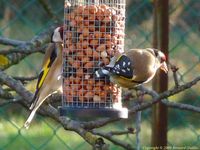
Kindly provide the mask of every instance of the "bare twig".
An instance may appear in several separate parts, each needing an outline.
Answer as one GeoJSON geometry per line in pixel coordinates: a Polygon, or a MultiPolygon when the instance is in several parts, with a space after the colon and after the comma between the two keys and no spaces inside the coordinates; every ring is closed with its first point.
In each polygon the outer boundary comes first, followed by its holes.
{"type": "MultiPolygon", "coordinates": [[[[161,102],[169,107],[170,107],[183,110],[195,112],[200,113],[200,107],[189,105],[191,104],[185,104],[176,102],[172,102],[166,99],[162,99],[161,102]]],[[[156,91],[150,90],[146,88],[143,86],[139,88],[141,89],[139,90],[142,90],[146,92],[146,94],[150,95],[154,98],[158,97],[159,95],[156,91]]],[[[198,81],[198,77],[197,76],[196,81],[198,81]]],[[[190,84],[193,82],[190,82],[186,84],[190,84]]]]}
{"type": "Polygon", "coordinates": [[[107,133],[109,136],[121,135],[128,134],[134,134],[138,131],[137,130],[131,129],[126,129],[128,130],[120,131],[111,131],[107,133]]]}
{"type": "Polygon", "coordinates": [[[11,93],[3,91],[1,91],[0,94],[0,98],[7,99],[12,99],[13,97],[11,93]]]}
{"type": "MultiPolygon", "coordinates": [[[[122,147],[126,149],[135,149],[129,145],[131,144],[129,144],[125,143],[112,137],[115,134],[111,133],[103,133],[95,131],[95,133],[92,129],[100,127],[112,122],[120,120],[120,118],[104,119],[98,121],[94,121],[82,123],[75,121],[66,119],[66,117],[63,118],[59,116],[59,114],[58,110],[53,107],[46,105],[42,105],[42,106],[39,111],[42,115],[48,116],[58,122],[67,130],[75,131],[77,133],[82,137],[90,144],[94,146],[98,137],[94,136],[93,134],[99,135],[122,147]]],[[[129,110],[129,114],[135,113],[135,112],[143,110],[150,107],[154,104],[166,98],[190,88],[199,82],[200,78],[200,76],[189,82],[184,84],[167,91],[163,92],[164,93],[159,94],[142,86],[135,88],[138,90],[140,90],[152,96],[152,100],[133,107],[129,110]]],[[[0,71],[0,81],[1,83],[6,85],[15,91],[24,99],[18,102],[28,109],[29,103],[30,103],[33,96],[33,94],[26,90],[24,86],[23,86],[21,82],[14,79],[2,71],[0,71]]],[[[200,112],[199,108],[190,106],[185,104],[181,105],[177,103],[168,102],[164,101],[164,103],[170,107],[200,112]]],[[[56,99],[60,100],[60,99],[59,95],[55,97],[51,97],[51,99],[56,99]]]]}
{"type": "Polygon", "coordinates": [[[51,40],[51,34],[52,34],[54,30],[58,25],[55,24],[51,26],[44,31],[37,35],[33,37],[31,41],[30,41],[33,47],[39,47],[45,44],[50,42],[51,40]]]}
{"type": "Polygon", "coordinates": [[[175,87],[178,87],[179,85],[178,79],[177,72],[179,68],[173,65],[171,65],[171,69],[173,73],[174,83],[175,81],[175,87]]]}
{"type": "MultiPolygon", "coordinates": [[[[147,102],[146,102],[142,104],[138,107],[137,106],[132,108],[130,111],[130,113],[133,113],[137,111],[145,109],[152,106],[154,104],[166,98],[181,92],[185,90],[190,88],[196,84],[200,81],[200,76],[198,77],[197,77],[193,80],[192,81],[180,86],[176,88],[174,88],[170,90],[164,92],[156,96],[157,95],[153,95],[154,94],[156,94],[149,91],[151,90],[145,91],[148,92],[150,95],[151,93],[154,97],[152,100],[153,101],[147,102]]],[[[141,88],[141,90],[146,90],[141,86],[137,88],[141,88]]]]}
{"type": "MultiPolygon", "coordinates": [[[[166,99],[162,99],[161,102],[169,107],[170,107],[183,110],[195,112],[200,113],[200,107],[189,105],[191,104],[185,104],[176,102],[172,102],[166,99]]],[[[158,97],[159,95],[156,91],[150,90],[144,87],[141,87],[141,90],[147,91],[145,92],[150,95],[154,98],[158,97]]],[[[198,78],[196,78],[196,80],[197,82],[198,78]]],[[[191,83],[190,81],[189,84],[191,83]]]]}
{"type": "Polygon", "coordinates": [[[30,77],[13,77],[13,79],[21,81],[22,84],[26,84],[30,82],[28,81],[32,81],[38,78],[37,74],[36,76],[30,77]]]}
{"type": "Polygon", "coordinates": [[[34,80],[38,78],[37,74],[36,76],[28,77],[12,77],[13,79],[18,80],[20,80],[23,84],[25,82],[34,80]]]}
{"type": "MultiPolygon", "coordinates": [[[[193,80],[191,82],[185,83],[185,84],[178,87],[164,92],[158,95],[156,92],[143,87],[144,86],[139,86],[135,88],[138,90],[139,90],[143,91],[148,94],[152,96],[152,100],[145,102],[140,105],[133,106],[129,111],[129,114],[135,113],[135,112],[146,109],[157,103],[163,99],[167,98],[168,97],[172,96],[185,90],[190,88],[196,84],[200,81],[200,76],[198,77],[197,77],[193,80]]],[[[85,123],[84,122],[84,126],[88,129],[98,128],[103,126],[107,124],[115,121],[119,121],[121,119],[119,118],[113,118],[111,119],[104,119],[97,121],[93,121],[85,123]]]]}
{"type": "MultiPolygon", "coordinates": [[[[141,123],[141,117],[142,111],[137,111],[139,112],[136,112],[135,124],[137,132],[136,133],[136,150],[140,150],[140,137],[141,123]]],[[[136,95],[138,99],[139,100],[135,102],[135,105],[140,105],[143,101],[144,96],[145,92],[143,91],[138,92],[136,89],[136,95]]]]}
{"type": "Polygon", "coordinates": [[[195,112],[200,113],[200,107],[194,106],[187,104],[180,103],[176,102],[172,102],[165,99],[161,101],[163,102],[162,103],[169,107],[183,110],[195,112]]]}
{"type": "Polygon", "coordinates": [[[136,150],[140,150],[140,137],[141,123],[141,115],[142,111],[138,111],[136,114],[136,131],[137,129],[136,136],[136,150]]]}
{"type": "Polygon", "coordinates": [[[46,44],[50,42],[51,35],[53,31],[57,25],[53,25],[47,29],[43,32],[42,32],[34,37],[33,38],[31,41],[19,41],[6,38],[0,37],[0,44],[2,44],[12,46],[16,46],[15,48],[10,51],[11,50],[2,51],[2,54],[8,54],[6,55],[9,60],[9,63],[2,68],[0,68],[4,70],[15,64],[19,63],[22,59],[29,55],[29,54],[42,51],[42,53],[45,47],[45,43],[46,44]]]}
{"type": "MultiPolygon", "coordinates": [[[[93,146],[95,145],[96,141],[98,138],[91,133],[84,129],[80,123],[76,121],[68,120],[64,117],[64,118],[59,116],[58,110],[51,106],[44,105],[40,108],[39,112],[43,115],[48,116],[63,125],[63,127],[67,130],[75,131],[77,133],[82,137],[90,144],[93,146]]],[[[23,99],[23,101],[20,101],[21,104],[27,108],[32,99],[33,95],[33,94],[26,90],[22,84],[18,81],[7,75],[2,71],[0,71],[0,82],[8,86],[17,92],[23,99]]]]}
{"type": "Polygon", "coordinates": [[[15,40],[3,37],[0,37],[0,44],[14,46],[18,46],[26,44],[26,42],[24,41],[15,40]]]}
{"type": "Polygon", "coordinates": [[[0,71],[0,82],[1,82],[6,85],[12,89],[14,89],[19,95],[25,99],[30,102],[32,98],[33,95],[25,89],[25,88],[20,81],[16,81],[16,80],[9,76],[5,73],[2,71],[0,71]]]}
{"type": "Polygon", "coordinates": [[[4,70],[8,68],[13,65],[17,64],[18,63],[27,56],[27,55],[19,53],[14,53],[6,55],[9,60],[8,64],[3,66],[1,69],[4,70]]]}
{"type": "Polygon", "coordinates": [[[6,91],[5,92],[5,88],[4,90],[0,84],[0,98],[7,99],[13,99],[13,98],[12,94],[6,91]]]}
{"type": "Polygon", "coordinates": [[[109,135],[111,134],[100,132],[101,131],[92,130],[92,133],[103,137],[110,141],[116,145],[120,146],[128,150],[134,150],[134,148],[129,144],[123,141],[121,141],[117,139],[113,138],[113,136],[109,135]]]}
{"type": "Polygon", "coordinates": [[[30,49],[31,48],[25,49],[27,48],[23,48],[19,49],[21,48],[17,48],[6,50],[0,50],[0,54],[5,55],[6,55],[10,54],[15,53],[30,54],[38,52],[44,52],[44,49],[48,46],[46,45],[43,46],[34,48],[30,49]]]}

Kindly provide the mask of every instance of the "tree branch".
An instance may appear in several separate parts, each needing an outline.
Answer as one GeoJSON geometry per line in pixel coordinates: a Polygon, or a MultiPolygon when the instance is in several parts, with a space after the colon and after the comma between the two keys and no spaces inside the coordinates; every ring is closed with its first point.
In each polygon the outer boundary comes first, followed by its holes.
{"type": "Polygon", "coordinates": [[[107,133],[109,136],[119,135],[130,134],[134,134],[138,131],[137,130],[131,129],[129,127],[129,129],[122,131],[111,131],[107,133]]]}
{"type": "Polygon", "coordinates": [[[146,102],[137,107],[137,106],[132,108],[132,109],[128,112],[133,113],[137,111],[145,109],[162,100],[163,99],[167,98],[183,91],[190,88],[196,84],[200,81],[200,76],[198,77],[197,77],[193,80],[190,82],[185,83],[184,85],[180,85],[179,87],[175,88],[172,89],[164,92],[156,96],[155,93],[154,91],[154,93],[149,90],[145,90],[145,88],[141,86],[137,88],[139,88],[139,89],[149,93],[151,96],[151,94],[155,97],[151,100],[153,101],[147,102],[146,102]]]}
{"type": "MultiPolygon", "coordinates": [[[[178,87],[176,87],[170,90],[164,92],[158,95],[155,91],[151,90],[148,89],[143,87],[144,86],[139,86],[134,89],[140,90],[152,96],[152,100],[143,103],[139,105],[133,106],[129,111],[129,115],[130,115],[138,111],[140,111],[148,108],[157,103],[163,99],[167,98],[168,97],[172,96],[185,90],[190,88],[196,84],[200,81],[200,76],[198,77],[197,77],[193,80],[189,82],[184,84],[185,85],[181,85],[178,87]]],[[[113,118],[111,119],[105,119],[98,121],[93,121],[85,123],[84,122],[84,126],[88,129],[98,128],[103,126],[107,124],[115,121],[119,121],[121,119],[119,118],[113,118]]],[[[130,100],[132,100],[131,98],[130,100]]]]}
{"type": "Polygon", "coordinates": [[[17,48],[6,50],[0,50],[0,54],[5,55],[6,55],[10,54],[15,53],[30,54],[38,52],[44,52],[44,49],[48,46],[46,45],[43,46],[30,49],[23,48],[19,49],[21,48],[17,48]]]}
{"type": "Polygon", "coordinates": [[[30,77],[13,77],[13,79],[18,80],[22,82],[22,84],[26,84],[30,81],[32,81],[38,78],[38,75],[30,77]]]}
{"type": "Polygon", "coordinates": [[[78,134],[87,142],[92,146],[95,147],[96,142],[99,138],[95,136],[90,132],[83,128],[82,124],[80,122],[66,119],[66,117],[60,117],[58,111],[58,110],[51,106],[44,105],[42,106],[41,107],[39,111],[42,115],[46,115],[58,122],[63,126],[65,130],[70,130],[76,132],[78,134]]]}
{"type": "Polygon", "coordinates": [[[26,44],[26,42],[24,41],[15,40],[7,38],[0,36],[0,44],[12,46],[17,46],[26,44]]]}
{"type": "Polygon", "coordinates": [[[172,102],[165,99],[161,101],[163,102],[162,103],[169,107],[179,109],[193,112],[200,113],[200,107],[194,106],[187,104],[180,103],[176,102],[172,102]]]}
{"type": "MultiPolygon", "coordinates": [[[[24,42],[18,42],[14,40],[5,38],[2,38],[2,40],[0,40],[0,44],[4,44],[13,46],[17,46],[14,49],[8,50],[7,51],[3,50],[2,53],[3,54],[5,55],[6,53],[6,57],[9,59],[9,63],[1,68],[2,69],[4,70],[15,64],[19,63],[21,60],[30,54],[37,52],[43,52],[43,51],[46,46],[45,44],[49,43],[50,41],[51,35],[53,32],[53,31],[57,25],[53,25],[47,29],[43,32],[42,32],[34,37],[33,38],[32,40],[24,42]]],[[[1,50],[0,52],[1,54],[1,50]]]]}
{"type": "Polygon", "coordinates": [[[21,82],[30,81],[34,80],[38,78],[37,74],[36,76],[28,77],[11,77],[16,80],[20,80],[21,82]]]}
{"type": "Polygon", "coordinates": [[[131,145],[123,141],[121,141],[117,139],[113,138],[114,137],[109,134],[110,133],[105,133],[94,130],[92,130],[92,132],[93,134],[101,136],[105,138],[110,141],[116,145],[120,146],[128,150],[136,150],[132,147],[131,146],[131,145]]]}
{"type": "Polygon", "coordinates": [[[179,85],[178,79],[177,72],[179,68],[174,65],[170,64],[171,69],[173,74],[174,84],[175,82],[175,87],[178,87],[179,85]]]}
{"type": "Polygon", "coordinates": [[[2,92],[0,92],[0,98],[7,99],[12,99],[13,98],[12,94],[4,91],[2,92]]]}
{"type": "Polygon", "coordinates": [[[13,99],[13,98],[12,94],[6,91],[0,86],[0,98],[7,99],[13,99]]]}
{"type": "Polygon", "coordinates": [[[0,68],[3,70],[7,69],[8,68],[13,65],[14,65],[18,63],[27,56],[27,55],[20,53],[14,53],[10,54],[6,55],[6,56],[9,60],[8,64],[7,64],[0,68]]]}
{"type": "Polygon", "coordinates": [[[16,80],[9,76],[5,73],[2,71],[0,71],[0,82],[6,85],[17,92],[18,94],[26,100],[28,101],[26,102],[30,102],[33,96],[33,94],[32,94],[25,89],[25,88],[20,81],[16,81],[16,80]]]}
{"type": "Polygon", "coordinates": [[[38,47],[42,46],[42,45],[50,42],[51,40],[51,36],[54,30],[58,25],[56,24],[54,24],[48,28],[44,31],[40,33],[34,37],[33,38],[30,42],[31,43],[33,47],[38,47]]]}
{"type": "MultiPolygon", "coordinates": [[[[42,105],[40,109],[39,108],[39,113],[43,115],[48,116],[61,124],[66,130],[70,130],[75,132],[77,133],[87,141],[90,145],[95,146],[96,142],[99,138],[93,135],[94,134],[99,135],[109,140],[115,144],[119,145],[127,149],[134,149],[128,144],[123,142],[116,139],[112,137],[114,134],[108,133],[102,133],[95,131],[95,133],[92,129],[96,128],[101,127],[109,123],[120,120],[120,118],[104,119],[102,119],[98,121],[93,121],[82,123],[76,121],[70,120],[69,120],[65,117],[60,117],[57,109],[51,106],[46,105],[42,105]]],[[[168,102],[163,100],[164,99],[178,93],[190,88],[199,82],[200,78],[200,76],[189,82],[159,94],[142,86],[137,87],[136,89],[141,91],[147,94],[152,96],[152,100],[148,102],[143,103],[139,105],[133,106],[129,111],[130,115],[138,111],[143,110],[150,107],[154,104],[162,100],[167,105],[170,107],[189,110],[197,112],[200,112],[198,107],[190,106],[185,104],[181,105],[177,103],[168,102]]],[[[7,74],[0,70],[0,82],[6,85],[12,89],[23,98],[23,100],[18,102],[28,109],[29,104],[32,100],[33,94],[26,90],[22,83],[21,82],[16,80],[9,76],[7,74]]],[[[57,100],[61,100],[59,96],[54,96],[56,97],[50,97],[49,99],[57,100]]]]}
{"type": "MultiPolygon", "coordinates": [[[[81,124],[79,122],[70,120],[67,120],[66,117],[60,117],[58,111],[58,110],[51,106],[44,105],[40,107],[39,112],[43,115],[48,116],[63,125],[63,127],[67,130],[75,131],[77,133],[82,137],[90,144],[93,146],[95,145],[96,141],[98,138],[83,128],[81,124]]],[[[20,101],[26,108],[28,107],[30,102],[31,102],[33,95],[33,94],[26,90],[20,81],[17,81],[11,77],[7,75],[2,71],[0,71],[0,82],[1,82],[17,92],[24,100],[25,101],[20,101]]]]}

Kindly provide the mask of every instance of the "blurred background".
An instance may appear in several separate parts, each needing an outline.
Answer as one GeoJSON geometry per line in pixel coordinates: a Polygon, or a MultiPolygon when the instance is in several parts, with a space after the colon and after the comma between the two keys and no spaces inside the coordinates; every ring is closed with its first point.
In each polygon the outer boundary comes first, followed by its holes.
{"type": "MultiPolygon", "coordinates": [[[[83,150],[90,147],[80,136],[73,132],[66,131],[58,124],[47,118],[44,118],[38,115],[34,121],[30,129],[27,131],[21,128],[29,112],[19,105],[15,104],[11,104],[0,107],[0,149],[5,150],[11,150],[15,149],[26,150],[53,150],[58,149],[77,150],[83,150]]],[[[178,76],[180,83],[184,83],[191,80],[199,75],[200,65],[200,52],[199,48],[200,28],[200,1],[196,0],[174,0],[169,2],[169,20],[170,24],[169,35],[169,61],[173,64],[179,67],[178,76]]],[[[0,36],[7,37],[13,39],[28,41],[32,39],[37,34],[43,31],[54,23],[54,19],[44,8],[41,0],[0,0],[0,36]]],[[[139,48],[152,47],[153,19],[153,8],[154,10],[153,0],[126,0],[127,5],[126,12],[126,28],[125,49],[134,48],[139,48]]],[[[168,116],[168,129],[167,133],[169,146],[192,146],[200,150],[200,123],[199,114],[175,109],[169,109],[168,116]]],[[[35,53],[23,59],[20,63],[9,68],[5,71],[10,75],[17,76],[34,76],[39,74],[41,62],[44,54],[39,53],[35,53]]],[[[141,137],[141,147],[146,146],[150,146],[151,139],[152,109],[146,109],[142,114],[142,121],[140,139],[141,137]]],[[[170,101],[174,101],[200,106],[200,87],[196,86],[191,89],[169,98],[170,101]]],[[[49,6],[61,21],[62,25],[64,0],[46,0],[49,6]]],[[[134,121],[118,122],[105,127],[104,130],[117,129],[124,129],[130,126],[135,126],[134,121]]],[[[117,137],[133,144],[135,141],[135,135],[124,136],[117,137]]],[[[173,88],[174,84],[171,71],[169,74],[169,88],[173,88]]],[[[27,85],[28,90],[34,91],[36,80],[27,85]]],[[[111,149],[120,149],[115,145],[111,144],[111,149]]],[[[5,49],[4,45],[0,45],[0,49],[5,49]]],[[[146,86],[151,86],[151,83],[146,86]]]]}

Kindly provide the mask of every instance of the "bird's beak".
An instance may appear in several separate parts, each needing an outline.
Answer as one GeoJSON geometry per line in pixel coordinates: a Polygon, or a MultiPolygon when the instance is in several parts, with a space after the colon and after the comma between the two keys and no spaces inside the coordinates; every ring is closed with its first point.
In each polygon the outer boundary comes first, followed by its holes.
{"type": "Polygon", "coordinates": [[[168,72],[168,68],[166,62],[163,62],[160,67],[160,69],[164,71],[166,74],[168,72]]]}

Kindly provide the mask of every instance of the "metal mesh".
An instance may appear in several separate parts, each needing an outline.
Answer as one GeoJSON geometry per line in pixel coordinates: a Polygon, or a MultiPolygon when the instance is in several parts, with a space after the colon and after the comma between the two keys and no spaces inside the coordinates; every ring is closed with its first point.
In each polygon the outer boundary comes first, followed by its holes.
{"type": "MultiPolygon", "coordinates": [[[[59,125],[53,122],[49,119],[37,116],[28,132],[21,129],[21,128],[28,114],[21,106],[15,104],[11,105],[0,107],[0,149],[3,150],[24,149],[41,150],[53,150],[57,149],[76,150],[82,150],[91,148],[82,138],[73,132],[66,131],[59,125]]],[[[177,65],[179,68],[179,79],[182,84],[192,79],[198,75],[200,69],[199,36],[199,1],[195,0],[176,0],[170,2],[170,43],[169,47],[170,53],[170,61],[177,65]]],[[[41,5],[38,0],[1,0],[0,8],[0,35],[11,38],[23,40],[29,40],[36,34],[46,29],[54,20],[49,16],[41,5]],[[6,19],[5,14],[6,10],[12,14],[6,19]]],[[[152,1],[146,0],[127,0],[126,13],[126,30],[125,49],[136,47],[140,48],[151,47],[152,39],[152,16],[153,8],[152,1]]],[[[199,114],[180,110],[169,109],[168,134],[168,146],[189,146],[200,149],[199,114]]],[[[38,54],[34,54],[6,71],[11,75],[30,75],[30,76],[38,74],[42,58],[42,55],[38,54]]],[[[150,146],[151,136],[151,110],[149,109],[142,112],[142,124],[140,137],[141,139],[141,147],[150,146]]],[[[196,106],[200,106],[200,100],[199,87],[198,85],[193,88],[189,89],[185,92],[169,98],[169,100],[192,104],[196,106]]],[[[128,126],[134,126],[135,120],[125,121],[122,123],[114,123],[102,129],[106,131],[115,130],[122,130],[128,126]]],[[[63,19],[63,1],[47,0],[57,16],[63,19]]],[[[135,136],[121,136],[116,138],[118,138],[134,145],[135,140],[135,136]]],[[[111,144],[110,148],[114,150],[121,150],[118,145],[111,144]]],[[[172,75],[170,72],[169,87],[173,87],[173,82],[172,75]]]]}
{"type": "Polygon", "coordinates": [[[63,85],[64,97],[64,101],[63,106],[75,107],[90,108],[105,108],[114,107],[113,102],[116,106],[121,107],[121,90],[115,85],[110,82],[108,77],[97,78],[95,75],[95,71],[109,64],[111,59],[116,53],[123,52],[124,47],[124,43],[125,13],[125,1],[107,0],[95,0],[82,1],[75,0],[71,1],[65,1],[65,17],[64,24],[65,22],[64,33],[64,55],[63,53],[64,61],[64,68],[63,70],[65,77],[63,85]]]}

